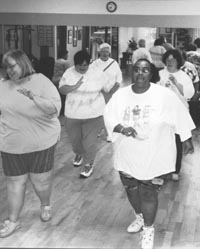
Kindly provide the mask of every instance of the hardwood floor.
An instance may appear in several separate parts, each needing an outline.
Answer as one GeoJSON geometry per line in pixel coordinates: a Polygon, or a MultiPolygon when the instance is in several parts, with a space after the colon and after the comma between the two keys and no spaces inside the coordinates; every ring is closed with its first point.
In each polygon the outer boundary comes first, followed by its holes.
{"type": "MultiPolygon", "coordinates": [[[[39,218],[39,209],[40,205],[30,183],[27,186],[26,197],[20,220],[21,220],[22,228],[9,237],[0,240],[0,248],[10,247],[23,248],[82,248],[139,249],[140,234],[128,234],[126,231],[127,226],[133,221],[134,215],[123,188],[119,179],[118,173],[113,169],[112,156],[112,148],[111,144],[104,141],[100,141],[100,149],[95,164],[95,169],[93,175],[87,179],[79,179],[80,168],[74,168],[72,165],[73,155],[67,135],[62,125],[61,140],[57,146],[55,160],[55,172],[52,196],[53,212],[53,219],[48,223],[41,222],[39,218]]],[[[180,181],[174,182],[168,178],[165,182],[159,196],[159,207],[155,224],[155,249],[180,249],[187,248],[195,249],[200,248],[200,167],[200,131],[194,131],[193,138],[195,149],[195,153],[184,157],[180,181]]],[[[0,220],[6,218],[7,213],[6,190],[6,184],[0,163],[0,220]]]]}

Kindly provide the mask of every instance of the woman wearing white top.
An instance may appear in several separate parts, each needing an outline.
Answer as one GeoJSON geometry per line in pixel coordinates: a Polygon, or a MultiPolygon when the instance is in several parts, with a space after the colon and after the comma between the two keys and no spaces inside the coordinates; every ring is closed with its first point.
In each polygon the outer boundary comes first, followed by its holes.
{"type": "MultiPolygon", "coordinates": [[[[157,83],[160,85],[168,88],[175,92],[176,94],[182,102],[186,107],[188,110],[188,100],[190,100],[193,96],[195,91],[194,88],[193,83],[191,79],[186,73],[181,70],[181,68],[183,65],[183,60],[180,51],[179,51],[175,49],[171,49],[173,50],[169,50],[164,54],[163,61],[166,66],[163,70],[159,71],[160,79],[161,80],[157,83]]],[[[172,179],[174,180],[178,180],[179,178],[179,174],[181,169],[182,151],[182,146],[179,135],[177,133],[176,137],[177,153],[176,170],[172,175],[172,179]]]]}
{"type": "Polygon", "coordinates": [[[121,70],[117,61],[111,58],[110,59],[111,47],[108,43],[102,43],[99,48],[99,58],[95,60],[92,64],[99,69],[105,73],[110,82],[111,83],[109,83],[112,87],[108,93],[104,93],[105,101],[108,102],[114,92],[119,88],[121,83],[122,83],[122,74],[121,70]]]}
{"type": "Polygon", "coordinates": [[[158,207],[158,192],[159,188],[154,181],[155,177],[174,171],[176,157],[175,132],[179,134],[183,143],[183,151],[185,154],[194,152],[191,140],[191,130],[195,128],[194,124],[187,110],[181,102],[173,92],[156,84],[150,82],[152,75],[152,65],[147,59],[140,59],[133,65],[133,83],[126,87],[119,89],[113,96],[106,106],[104,116],[105,124],[113,143],[114,151],[114,168],[119,171],[121,180],[126,190],[128,198],[136,214],[136,220],[127,228],[128,232],[139,232],[143,227],[142,245],[142,249],[153,249],[154,229],[153,225],[158,207]]]}
{"type": "Polygon", "coordinates": [[[87,178],[93,173],[93,164],[98,148],[98,135],[103,124],[103,114],[105,106],[105,101],[101,90],[108,91],[111,89],[110,83],[107,79],[105,74],[102,71],[90,64],[90,56],[85,50],[80,50],[74,56],[74,66],[66,70],[62,77],[59,85],[59,89],[61,93],[66,95],[65,108],[66,126],[75,156],[73,163],[76,167],[80,166],[84,160],[84,166],[79,176],[82,177],[87,178]]]}

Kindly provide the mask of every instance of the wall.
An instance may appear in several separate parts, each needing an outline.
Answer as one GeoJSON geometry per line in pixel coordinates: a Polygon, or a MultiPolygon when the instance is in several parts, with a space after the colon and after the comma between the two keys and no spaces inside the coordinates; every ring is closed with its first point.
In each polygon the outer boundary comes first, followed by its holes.
{"type": "Polygon", "coordinates": [[[107,0],[73,0],[75,1],[67,0],[20,0],[0,0],[0,24],[12,24],[18,22],[18,24],[59,25],[63,25],[106,26],[138,27],[190,27],[188,28],[196,27],[200,27],[200,1],[196,0],[115,0],[118,6],[116,12],[110,14],[106,9],[107,0]]]}

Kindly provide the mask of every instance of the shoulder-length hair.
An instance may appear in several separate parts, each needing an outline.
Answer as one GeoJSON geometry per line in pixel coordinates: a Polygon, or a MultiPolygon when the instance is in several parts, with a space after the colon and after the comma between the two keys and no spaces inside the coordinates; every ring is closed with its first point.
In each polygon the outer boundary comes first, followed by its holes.
{"type": "Polygon", "coordinates": [[[176,49],[172,49],[170,50],[169,50],[166,52],[165,53],[163,56],[163,62],[166,66],[166,61],[169,56],[172,55],[175,60],[176,58],[177,64],[177,68],[179,69],[183,66],[184,62],[180,51],[176,49]]]}
{"type": "MultiPolygon", "coordinates": [[[[10,65],[8,61],[9,58],[11,58],[15,60],[18,65],[19,65],[22,70],[22,74],[20,78],[23,78],[27,76],[31,75],[36,72],[35,71],[30,60],[23,50],[19,49],[15,49],[7,52],[3,55],[2,64],[3,67],[6,72],[7,67],[11,66],[10,65]]],[[[9,79],[9,77],[7,73],[5,75],[5,79],[9,79]]]]}

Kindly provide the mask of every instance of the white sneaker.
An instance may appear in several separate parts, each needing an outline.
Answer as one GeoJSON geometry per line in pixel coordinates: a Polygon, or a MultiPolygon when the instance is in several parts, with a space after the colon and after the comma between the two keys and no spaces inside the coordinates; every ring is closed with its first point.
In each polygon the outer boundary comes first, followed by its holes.
{"type": "Polygon", "coordinates": [[[176,173],[172,173],[172,180],[174,181],[178,181],[179,179],[179,174],[176,173]]]}
{"type": "Polygon", "coordinates": [[[76,154],[76,155],[73,161],[73,165],[76,167],[82,166],[81,165],[83,161],[83,159],[82,155],[76,154]]]}
{"type": "Polygon", "coordinates": [[[80,177],[83,178],[87,178],[92,174],[93,170],[93,165],[91,164],[87,164],[85,165],[84,165],[83,169],[80,174],[80,177]]]}
{"type": "Polygon", "coordinates": [[[144,221],[143,216],[142,214],[136,214],[136,219],[128,226],[127,231],[130,233],[136,233],[140,231],[144,225],[144,221]]]}
{"type": "Polygon", "coordinates": [[[142,249],[153,249],[154,241],[154,228],[153,226],[147,227],[144,226],[143,228],[143,232],[141,246],[142,249]]]}

